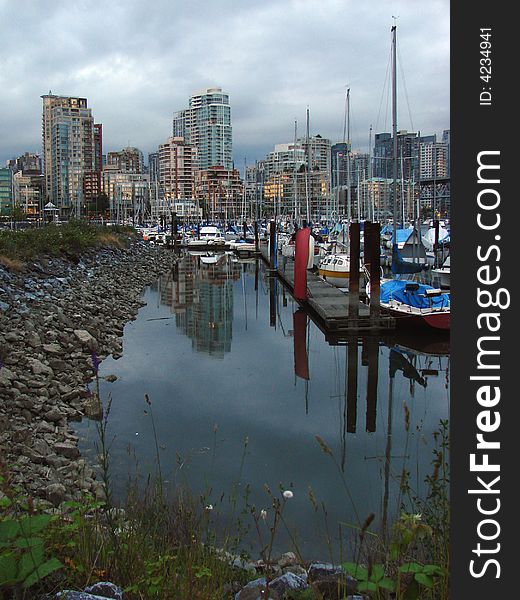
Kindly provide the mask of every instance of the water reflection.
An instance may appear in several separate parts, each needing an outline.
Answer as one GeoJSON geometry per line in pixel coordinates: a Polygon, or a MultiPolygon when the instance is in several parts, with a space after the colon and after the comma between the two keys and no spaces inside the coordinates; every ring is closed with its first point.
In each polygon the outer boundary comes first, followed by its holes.
{"type": "Polygon", "coordinates": [[[168,306],[175,315],[176,325],[182,333],[192,339],[194,351],[206,353],[217,358],[223,358],[226,353],[231,351],[233,311],[233,281],[240,278],[240,266],[227,259],[229,255],[223,254],[202,253],[198,254],[190,253],[178,260],[173,269],[158,280],[158,287],[161,304],[168,306]]]}
{"type": "MultiPolygon", "coordinates": [[[[101,375],[117,374],[116,383],[102,382],[102,398],[113,397],[108,436],[116,436],[112,448],[112,473],[117,492],[123,493],[127,475],[137,470],[142,477],[154,470],[155,448],[152,429],[144,410],[144,393],[151,397],[161,452],[162,471],[171,483],[187,482],[195,494],[204,493],[230,522],[236,517],[237,493],[246,504],[269,508],[263,484],[276,491],[279,485],[295,490],[286,516],[291,527],[297,530],[300,550],[306,557],[327,558],[329,542],[336,550],[346,539],[340,540],[341,523],[354,523],[373,511],[377,516],[376,526],[386,528],[398,513],[400,477],[404,468],[410,472],[410,485],[419,496],[424,490],[424,478],[431,470],[434,431],[449,412],[449,339],[412,334],[376,336],[325,336],[276,278],[270,277],[262,264],[254,260],[240,261],[227,254],[211,256],[187,254],[179,257],[176,267],[143,295],[147,304],[125,329],[123,357],[116,361],[110,358],[101,363],[101,375]],[[307,495],[310,488],[326,512],[332,540],[324,532],[324,513],[315,510],[307,495]],[[321,451],[314,436],[324,438],[333,453],[334,461],[321,451]]],[[[83,452],[94,452],[95,429],[86,421],[78,425],[83,452]]],[[[287,551],[289,543],[286,533],[277,538],[278,549],[287,551]]]]}

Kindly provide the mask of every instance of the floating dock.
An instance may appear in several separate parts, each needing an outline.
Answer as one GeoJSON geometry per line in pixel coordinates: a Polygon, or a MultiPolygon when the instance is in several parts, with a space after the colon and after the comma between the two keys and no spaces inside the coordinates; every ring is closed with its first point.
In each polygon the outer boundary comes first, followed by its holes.
{"type": "MultiPolygon", "coordinates": [[[[307,282],[308,296],[307,300],[299,302],[318,318],[318,323],[323,331],[328,334],[367,333],[374,333],[391,330],[396,327],[396,320],[388,314],[371,315],[369,306],[359,300],[359,294],[351,294],[343,292],[325,281],[311,271],[307,271],[307,282]]],[[[294,260],[278,255],[278,260],[276,273],[292,294],[294,287],[294,260]]],[[[261,246],[261,255],[264,261],[269,265],[266,245],[261,246]]]]}

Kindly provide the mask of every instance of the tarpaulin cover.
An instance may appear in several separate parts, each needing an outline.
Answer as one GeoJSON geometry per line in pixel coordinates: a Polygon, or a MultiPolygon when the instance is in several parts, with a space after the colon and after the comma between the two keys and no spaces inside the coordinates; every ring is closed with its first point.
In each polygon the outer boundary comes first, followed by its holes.
{"type": "Polygon", "coordinates": [[[410,281],[404,280],[392,280],[381,284],[380,291],[380,297],[381,303],[389,303],[392,299],[416,308],[422,309],[431,308],[446,308],[450,307],[450,297],[449,293],[443,293],[437,296],[425,297],[425,291],[429,289],[436,289],[431,286],[410,281]],[[407,284],[418,286],[418,289],[413,291],[406,289],[407,284]]]}
{"type": "Polygon", "coordinates": [[[392,262],[391,269],[394,274],[408,274],[417,273],[423,270],[425,270],[426,266],[418,263],[411,263],[404,260],[398,248],[397,244],[393,244],[392,251],[392,262]]]}
{"type": "MultiPolygon", "coordinates": [[[[393,239],[393,242],[397,242],[398,244],[405,243],[406,243],[409,238],[412,234],[415,228],[411,227],[410,228],[402,229],[397,229],[395,233],[395,238],[397,239],[393,239]]],[[[393,234],[391,238],[394,238],[393,234]]]]}

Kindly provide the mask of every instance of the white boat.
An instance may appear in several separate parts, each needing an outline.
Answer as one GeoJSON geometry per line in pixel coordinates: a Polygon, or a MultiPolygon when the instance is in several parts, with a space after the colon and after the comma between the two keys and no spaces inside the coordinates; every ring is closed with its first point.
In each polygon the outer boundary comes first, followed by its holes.
{"type": "MultiPolygon", "coordinates": [[[[319,264],[318,270],[319,276],[336,287],[348,287],[350,278],[350,255],[343,253],[325,255],[319,264]]],[[[360,268],[360,286],[361,288],[363,273],[360,268]]]]}
{"type": "MultiPolygon", "coordinates": [[[[422,242],[425,247],[427,251],[433,251],[435,243],[435,228],[430,228],[422,237],[422,242]]],[[[438,232],[438,244],[442,243],[449,235],[449,231],[443,227],[440,226],[438,232]]]]}
{"type": "Polygon", "coordinates": [[[209,265],[217,264],[220,258],[220,256],[219,256],[214,253],[212,253],[208,252],[200,256],[200,261],[202,264],[209,265]]]}
{"type": "Polygon", "coordinates": [[[450,256],[448,256],[440,268],[432,269],[432,273],[434,277],[438,279],[441,288],[450,288],[450,256]]]}
{"type": "Polygon", "coordinates": [[[199,236],[187,239],[187,243],[188,247],[207,246],[224,246],[226,242],[224,233],[214,226],[205,226],[200,228],[199,236]]]}
{"type": "Polygon", "coordinates": [[[255,252],[256,248],[256,244],[248,242],[236,240],[237,241],[229,241],[227,244],[231,250],[238,252],[238,253],[243,252],[255,252]]]}
{"type": "MultiPolygon", "coordinates": [[[[450,294],[428,285],[409,280],[383,279],[380,283],[380,306],[395,318],[399,326],[407,326],[411,327],[424,326],[435,329],[450,330],[450,294]]],[[[370,281],[367,281],[366,292],[369,299],[371,294],[370,281]]]]}

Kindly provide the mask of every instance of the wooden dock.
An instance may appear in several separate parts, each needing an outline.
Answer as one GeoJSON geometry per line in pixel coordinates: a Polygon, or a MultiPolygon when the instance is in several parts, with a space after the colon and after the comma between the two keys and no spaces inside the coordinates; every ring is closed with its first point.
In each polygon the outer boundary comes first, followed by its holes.
{"type": "MultiPolygon", "coordinates": [[[[321,321],[321,329],[326,333],[342,334],[353,333],[374,333],[394,329],[396,325],[394,318],[386,314],[381,314],[376,317],[370,314],[370,309],[368,305],[360,301],[359,295],[346,293],[326,282],[313,272],[307,270],[307,278],[308,300],[300,302],[321,321]]],[[[276,273],[292,293],[294,286],[294,260],[278,255],[278,264],[276,273]]],[[[269,260],[267,256],[267,248],[262,245],[261,256],[269,266],[269,260]]]]}

